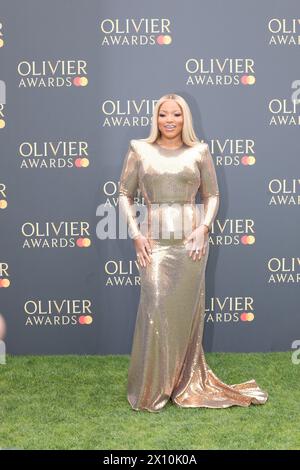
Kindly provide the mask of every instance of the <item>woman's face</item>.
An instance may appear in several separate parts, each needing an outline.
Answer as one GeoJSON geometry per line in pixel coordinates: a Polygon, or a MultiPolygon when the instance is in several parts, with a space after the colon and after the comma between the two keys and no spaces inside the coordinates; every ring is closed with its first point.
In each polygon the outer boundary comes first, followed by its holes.
{"type": "Polygon", "coordinates": [[[181,138],[181,134],[183,126],[183,113],[179,105],[173,100],[167,100],[161,104],[158,115],[158,127],[160,131],[163,138],[170,139],[175,139],[179,137],[181,138]]]}

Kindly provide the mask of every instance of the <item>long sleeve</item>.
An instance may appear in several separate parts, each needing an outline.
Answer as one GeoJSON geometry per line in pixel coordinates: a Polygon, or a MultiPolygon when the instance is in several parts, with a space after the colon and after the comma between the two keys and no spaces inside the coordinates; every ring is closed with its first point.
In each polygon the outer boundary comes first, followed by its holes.
{"type": "Polygon", "coordinates": [[[205,144],[205,148],[203,151],[200,162],[201,181],[199,191],[200,191],[201,201],[204,207],[204,218],[202,223],[208,226],[211,231],[212,224],[217,214],[219,207],[219,196],[220,196],[216,172],[213,160],[208,144],[205,144]]]}
{"type": "Polygon", "coordinates": [[[135,151],[131,140],[129,147],[125,156],[122,170],[120,178],[119,191],[119,209],[122,215],[127,221],[130,235],[133,239],[137,238],[142,234],[138,227],[135,217],[135,212],[133,209],[134,199],[138,186],[139,155],[135,151]]]}

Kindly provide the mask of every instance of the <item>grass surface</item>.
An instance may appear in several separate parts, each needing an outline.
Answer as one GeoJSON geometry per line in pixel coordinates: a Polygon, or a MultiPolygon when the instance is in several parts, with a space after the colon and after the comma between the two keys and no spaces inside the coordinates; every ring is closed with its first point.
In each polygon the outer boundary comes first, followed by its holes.
{"type": "Polygon", "coordinates": [[[269,398],[265,405],[236,406],[225,409],[191,408],[179,408],[169,402],[160,413],[132,410],[126,398],[127,374],[130,356],[7,356],[7,365],[0,365],[0,448],[39,449],[141,449],[155,450],[218,449],[300,449],[300,365],[293,365],[290,352],[241,354],[233,353],[206,353],[207,362],[219,378],[229,384],[238,383],[254,378],[261,387],[269,392],[269,398]]]}

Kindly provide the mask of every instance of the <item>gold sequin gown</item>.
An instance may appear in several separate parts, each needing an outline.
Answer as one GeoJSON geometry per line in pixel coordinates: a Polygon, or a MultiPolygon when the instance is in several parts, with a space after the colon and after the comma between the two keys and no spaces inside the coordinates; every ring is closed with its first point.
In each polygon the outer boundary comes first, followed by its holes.
{"type": "Polygon", "coordinates": [[[119,188],[119,208],[128,223],[132,239],[138,237],[140,232],[133,209],[134,197],[139,188],[148,209],[147,222],[149,230],[147,235],[152,247],[152,263],[142,267],[137,263],[141,281],[141,289],[128,374],[127,397],[132,409],[158,412],[165,406],[169,399],[176,405],[182,407],[195,407],[226,408],[234,405],[247,406],[251,404],[264,404],[269,395],[260,388],[254,379],[239,384],[227,385],[218,378],[206,363],[202,345],[205,304],[205,272],[209,251],[209,243],[207,243],[205,255],[199,260],[193,261],[183,242],[185,237],[177,238],[175,235],[182,213],[195,229],[199,221],[211,227],[219,207],[219,189],[214,164],[208,145],[204,142],[198,142],[192,148],[184,144],[178,149],[167,149],[156,143],[149,143],[142,139],[131,140],[123,165],[119,188]],[[151,238],[151,224],[158,220],[159,215],[164,216],[171,232],[169,239],[163,236],[161,231],[151,238]],[[195,210],[195,197],[199,190],[203,210],[201,219],[197,218],[201,212],[195,210]],[[174,206],[178,208],[168,209],[168,203],[174,206]],[[181,207],[187,207],[186,212],[181,212],[181,207]]]}

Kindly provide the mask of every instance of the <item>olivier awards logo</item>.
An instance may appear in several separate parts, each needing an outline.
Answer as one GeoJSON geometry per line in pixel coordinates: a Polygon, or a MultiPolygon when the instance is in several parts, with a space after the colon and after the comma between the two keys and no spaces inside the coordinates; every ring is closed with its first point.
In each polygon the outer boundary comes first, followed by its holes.
{"type": "Polygon", "coordinates": [[[44,142],[33,142],[28,141],[24,142],[21,142],[18,149],[18,156],[20,159],[20,169],[53,169],[72,168],[83,169],[88,167],[90,162],[89,163],[88,143],[85,141],[66,141],[44,142]]]}
{"type": "Polygon", "coordinates": [[[280,97],[276,97],[271,99],[268,104],[268,108],[270,115],[269,126],[300,126],[300,118],[297,100],[291,100],[284,98],[280,97]]]}
{"type": "Polygon", "coordinates": [[[74,86],[79,87],[85,86],[88,84],[87,71],[87,61],[74,59],[72,60],[58,60],[54,61],[50,60],[34,61],[29,61],[23,60],[17,64],[17,72],[19,80],[18,85],[19,88],[57,88],[74,86]]]}
{"type": "Polygon", "coordinates": [[[223,246],[229,246],[238,245],[247,246],[252,245],[256,242],[255,235],[255,225],[253,219],[226,219],[222,221],[219,219],[217,219],[213,222],[212,227],[211,234],[209,237],[209,242],[214,245],[223,246]],[[215,235],[213,238],[211,235],[215,235]]]}
{"type": "Polygon", "coordinates": [[[290,99],[279,97],[272,98],[269,102],[268,106],[271,116],[269,122],[269,126],[296,126],[300,125],[299,107],[297,108],[300,104],[300,80],[294,80],[291,85],[291,89],[294,90],[291,95],[290,99]]]}
{"type": "Polygon", "coordinates": [[[172,41],[170,22],[170,19],[166,18],[121,18],[105,18],[100,21],[99,27],[101,35],[101,46],[135,46],[152,46],[169,45],[172,41]]]}
{"type": "Polygon", "coordinates": [[[224,140],[219,139],[215,139],[211,140],[210,147],[211,151],[214,156],[216,166],[235,167],[242,166],[251,166],[256,163],[255,148],[255,141],[252,139],[234,139],[228,138],[224,140]]]}
{"type": "Polygon", "coordinates": [[[106,100],[101,104],[101,127],[113,128],[118,127],[148,127],[151,123],[153,109],[157,101],[145,98],[140,100],[106,100]]]}
{"type": "Polygon", "coordinates": [[[268,279],[268,283],[276,285],[279,284],[298,284],[300,281],[300,257],[287,257],[279,258],[273,257],[275,258],[270,258],[267,262],[267,267],[269,275],[268,279]]]}
{"type": "Polygon", "coordinates": [[[300,19],[296,18],[273,18],[268,21],[268,25],[269,37],[268,44],[272,46],[295,46],[300,45],[300,19]]]}
{"type": "Polygon", "coordinates": [[[10,286],[10,282],[9,277],[10,277],[8,267],[8,263],[2,262],[0,260],[0,288],[6,288],[10,286]]]}
{"type": "Polygon", "coordinates": [[[205,59],[203,58],[188,58],[185,63],[186,81],[186,85],[195,86],[226,86],[249,85],[254,85],[256,80],[255,75],[254,60],[250,58],[224,58],[226,59],[214,58],[205,59]]]}
{"type": "Polygon", "coordinates": [[[0,183],[0,210],[2,209],[6,209],[8,205],[7,198],[6,189],[6,185],[4,183],[0,183]]]}
{"type": "Polygon", "coordinates": [[[253,297],[246,297],[241,296],[237,297],[227,297],[223,298],[217,297],[211,297],[208,306],[205,310],[205,323],[215,323],[219,324],[222,323],[227,324],[243,322],[252,322],[255,318],[255,314],[254,301],[253,297]]]}
{"type": "MultiPolygon", "coordinates": [[[[105,200],[105,202],[100,206],[104,209],[107,209],[108,212],[110,208],[116,208],[118,207],[119,199],[118,195],[119,185],[119,181],[117,182],[113,180],[108,180],[103,183],[103,187],[102,190],[105,200]]],[[[142,197],[140,189],[138,188],[136,193],[136,197],[133,198],[133,202],[138,206],[139,205],[143,205],[144,207],[145,203],[144,198],[142,197]]]]}
{"type": "Polygon", "coordinates": [[[49,248],[72,248],[76,247],[81,248],[88,248],[91,244],[89,223],[85,221],[80,221],[40,222],[36,222],[26,221],[21,227],[21,234],[23,238],[22,248],[34,249],[49,248]]]}
{"type": "Polygon", "coordinates": [[[300,205],[300,178],[279,178],[277,179],[273,179],[269,181],[268,189],[270,194],[268,204],[270,206],[296,206],[300,205]]]}
{"type": "Polygon", "coordinates": [[[93,321],[92,304],[91,300],[87,299],[69,299],[57,300],[53,299],[49,300],[33,299],[29,299],[24,302],[24,308],[25,326],[33,327],[36,326],[66,326],[91,325],[93,321]]]}
{"type": "Polygon", "coordinates": [[[116,260],[112,259],[107,261],[104,266],[104,271],[106,279],[105,286],[116,286],[120,287],[135,286],[140,286],[140,275],[138,271],[138,262],[135,260],[123,261],[125,260],[116,260]]]}

